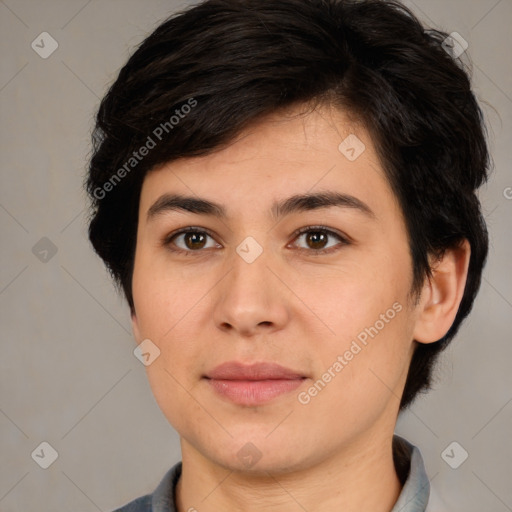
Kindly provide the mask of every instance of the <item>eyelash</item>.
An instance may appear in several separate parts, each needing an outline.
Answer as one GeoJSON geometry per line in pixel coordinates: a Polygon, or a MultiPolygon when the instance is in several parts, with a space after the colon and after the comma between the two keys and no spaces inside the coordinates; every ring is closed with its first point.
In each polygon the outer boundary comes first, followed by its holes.
{"type": "MultiPolygon", "coordinates": [[[[319,232],[333,236],[341,242],[341,245],[337,245],[326,249],[309,249],[299,248],[300,252],[304,251],[316,256],[332,253],[351,243],[348,238],[323,226],[306,226],[296,231],[293,236],[294,243],[302,234],[310,232],[319,232]]],[[[214,238],[213,234],[208,229],[189,226],[172,233],[164,238],[163,243],[169,250],[175,253],[180,253],[189,256],[199,253],[204,252],[204,250],[187,250],[171,247],[172,241],[179,235],[193,232],[194,233],[199,233],[206,234],[212,238],[214,238]]]]}

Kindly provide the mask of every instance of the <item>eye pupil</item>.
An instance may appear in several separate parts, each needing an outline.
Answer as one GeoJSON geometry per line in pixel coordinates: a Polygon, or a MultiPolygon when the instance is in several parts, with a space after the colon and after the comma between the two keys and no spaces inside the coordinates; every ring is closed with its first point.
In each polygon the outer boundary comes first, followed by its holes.
{"type": "Polygon", "coordinates": [[[205,242],[206,238],[202,233],[193,232],[189,232],[185,234],[185,243],[189,249],[199,249],[203,247],[205,242]],[[195,245],[198,241],[200,245],[195,245]]]}
{"type": "Polygon", "coordinates": [[[325,245],[326,239],[326,234],[320,231],[310,231],[307,236],[308,244],[311,241],[313,245],[312,248],[317,249],[321,248],[325,245]],[[320,244],[320,246],[317,245],[320,244]]]}

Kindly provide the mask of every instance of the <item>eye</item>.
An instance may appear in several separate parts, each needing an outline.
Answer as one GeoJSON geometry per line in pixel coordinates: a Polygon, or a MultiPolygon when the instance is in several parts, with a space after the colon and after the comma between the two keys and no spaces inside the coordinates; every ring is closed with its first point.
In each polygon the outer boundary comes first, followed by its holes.
{"type": "Polygon", "coordinates": [[[207,246],[207,238],[213,239],[212,237],[206,230],[192,227],[188,227],[166,237],[164,241],[164,245],[168,246],[171,251],[188,253],[201,251],[203,249],[212,248],[219,245],[214,242],[207,246]],[[178,249],[171,246],[175,245],[178,249]]]}
{"type": "MultiPolygon", "coordinates": [[[[333,231],[322,226],[308,226],[298,230],[295,235],[294,244],[300,239],[304,239],[307,247],[298,247],[302,251],[306,251],[311,254],[316,255],[324,254],[333,252],[346,245],[350,244],[349,240],[340,234],[333,231]],[[335,239],[339,242],[329,245],[329,238],[335,239]]],[[[163,244],[170,250],[174,252],[190,255],[195,252],[198,253],[204,249],[219,248],[223,247],[214,241],[213,237],[208,231],[203,228],[193,227],[187,227],[165,237],[163,244]],[[208,246],[208,237],[212,240],[208,246]]]]}
{"type": "Polygon", "coordinates": [[[324,254],[333,252],[339,249],[340,244],[333,244],[329,245],[329,238],[334,238],[341,242],[341,246],[348,245],[349,243],[348,239],[337,233],[322,226],[309,226],[301,229],[298,232],[298,236],[294,239],[294,243],[298,240],[303,239],[307,246],[300,249],[305,250],[315,255],[320,254],[324,254]]]}

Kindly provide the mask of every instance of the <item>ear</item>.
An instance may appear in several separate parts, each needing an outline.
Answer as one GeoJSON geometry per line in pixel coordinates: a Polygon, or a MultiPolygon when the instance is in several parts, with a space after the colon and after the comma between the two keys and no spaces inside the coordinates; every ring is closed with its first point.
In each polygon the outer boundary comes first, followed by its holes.
{"type": "Polygon", "coordinates": [[[438,341],[448,332],[456,316],[464,291],[466,282],[471,250],[468,240],[464,240],[458,247],[447,249],[441,258],[433,261],[432,270],[432,277],[426,277],[417,308],[418,315],[414,331],[414,339],[421,343],[430,343],[438,341]]]}
{"type": "Polygon", "coordinates": [[[134,308],[131,313],[131,318],[132,330],[134,335],[135,341],[136,339],[137,344],[141,342],[140,330],[139,328],[138,321],[135,310],[134,308]]]}

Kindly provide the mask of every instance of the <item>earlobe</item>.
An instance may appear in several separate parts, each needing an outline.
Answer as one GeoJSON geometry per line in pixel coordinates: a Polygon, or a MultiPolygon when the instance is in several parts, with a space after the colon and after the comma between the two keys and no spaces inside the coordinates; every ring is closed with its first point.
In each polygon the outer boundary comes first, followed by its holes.
{"type": "Polygon", "coordinates": [[[464,240],[457,247],[446,249],[442,257],[435,261],[432,267],[432,277],[426,278],[418,307],[418,315],[414,331],[414,339],[421,343],[430,343],[438,341],[447,333],[453,323],[463,296],[466,282],[471,250],[468,240],[464,240]]]}

